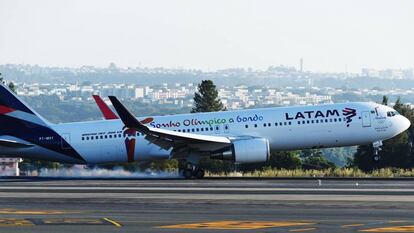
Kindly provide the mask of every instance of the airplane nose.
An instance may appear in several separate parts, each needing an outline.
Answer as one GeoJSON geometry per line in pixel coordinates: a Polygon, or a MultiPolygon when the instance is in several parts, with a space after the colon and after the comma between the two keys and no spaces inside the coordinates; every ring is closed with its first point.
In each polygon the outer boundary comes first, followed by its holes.
{"type": "Polygon", "coordinates": [[[400,125],[399,123],[400,127],[401,132],[402,132],[408,129],[409,128],[411,124],[410,120],[403,116],[401,116],[400,125]]]}

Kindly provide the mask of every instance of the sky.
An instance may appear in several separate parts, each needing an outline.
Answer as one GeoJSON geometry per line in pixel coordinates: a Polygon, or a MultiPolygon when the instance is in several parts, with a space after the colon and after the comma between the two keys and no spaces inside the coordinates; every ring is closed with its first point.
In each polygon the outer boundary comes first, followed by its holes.
{"type": "Polygon", "coordinates": [[[298,67],[300,58],[304,59],[304,70],[316,72],[360,72],[361,68],[383,69],[388,68],[409,68],[414,66],[414,1],[410,0],[222,0],[38,0],[0,0],[0,65],[6,63],[76,67],[87,65],[106,67],[112,62],[121,67],[157,67],[213,70],[239,67],[244,68],[265,69],[269,66],[285,65],[298,67]]]}

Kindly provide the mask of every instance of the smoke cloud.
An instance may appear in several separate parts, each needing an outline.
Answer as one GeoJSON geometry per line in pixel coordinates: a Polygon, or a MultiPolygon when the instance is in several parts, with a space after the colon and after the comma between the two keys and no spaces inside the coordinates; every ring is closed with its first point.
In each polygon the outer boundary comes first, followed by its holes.
{"type": "Polygon", "coordinates": [[[160,171],[146,170],[142,172],[131,172],[124,169],[120,167],[114,168],[113,170],[100,168],[89,168],[82,166],[74,166],[70,168],[49,169],[45,168],[41,169],[37,175],[41,177],[55,177],[78,178],[155,178],[180,178],[177,172],[166,172],[160,171]]]}

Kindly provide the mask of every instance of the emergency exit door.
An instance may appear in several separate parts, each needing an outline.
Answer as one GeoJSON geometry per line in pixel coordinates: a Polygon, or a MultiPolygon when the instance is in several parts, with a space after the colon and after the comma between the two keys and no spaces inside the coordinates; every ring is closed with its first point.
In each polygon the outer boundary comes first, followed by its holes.
{"type": "Polygon", "coordinates": [[[371,127],[371,120],[370,113],[369,111],[366,111],[362,112],[362,126],[365,127],[371,127]]]}

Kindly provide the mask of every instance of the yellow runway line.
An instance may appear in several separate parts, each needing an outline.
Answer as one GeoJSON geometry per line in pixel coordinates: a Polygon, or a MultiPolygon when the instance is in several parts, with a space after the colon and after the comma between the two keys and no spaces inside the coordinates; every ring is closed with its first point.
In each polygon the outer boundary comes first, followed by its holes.
{"type": "Polygon", "coordinates": [[[72,214],[79,213],[81,212],[69,211],[51,210],[26,210],[8,209],[0,209],[0,214],[7,214],[26,215],[46,215],[65,214],[72,214]]]}
{"type": "Polygon", "coordinates": [[[305,228],[301,229],[294,229],[288,231],[290,232],[298,232],[309,231],[316,230],[316,228],[305,228]]]}
{"type": "Polygon", "coordinates": [[[354,227],[363,226],[366,224],[349,224],[347,225],[342,225],[341,228],[345,228],[354,227]]]}
{"type": "Polygon", "coordinates": [[[266,221],[218,221],[216,222],[207,222],[199,223],[183,224],[163,226],[156,227],[156,228],[173,229],[216,229],[239,230],[245,230],[269,228],[284,227],[302,226],[313,225],[317,223],[311,222],[305,222],[283,221],[278,222],[266,221]]]}
{"type": "Polygon", "coordinates": [[[395,226],[389,227],[373,228],[369,229],[359,230],[361,232],[414,232],[414,225],[409,225],[407,226],[395,226]]]}
{"type": "Polygon", "coordinates": [[[104,220],[112,224],[117,227],[121,227],[123,226],[119,223],[115,221],[108,218],[103,218],[104,220]]]}

